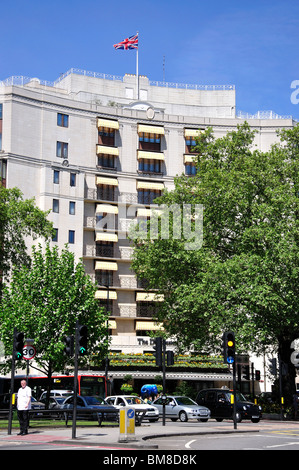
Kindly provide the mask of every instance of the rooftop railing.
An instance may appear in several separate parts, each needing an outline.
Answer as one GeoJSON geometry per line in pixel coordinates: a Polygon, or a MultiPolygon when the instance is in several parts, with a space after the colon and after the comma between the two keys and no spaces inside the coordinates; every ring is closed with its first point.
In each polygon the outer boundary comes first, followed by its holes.
{"type": "MultiPolygon", "coordinates": [[[[60,82],[66,78],[69,74],[75,74],[89,77],[122,82],[124,81],[124,77],[120,76],[102,73],[88,71],[81,69],[76,68],[72,68],[67,71],[59,76],[59,78],[54,81],[49,81],[41,80],[37,78],[33,78],[21,76],[13,76],[6,79],[0,82],[0,85],[9,86],[13,85],[20,86],[24,86],[31,82],[35,81],[41,85],[55,87],[59,87],[60,82]]],[[[173,82],[157,81],[149,80],[149,84],[153,86],[169,88],[175,88],[191,90],[234,90],[236,85],[211,85],[189,84],[177,83],[173,82]]]]}
{"type": "MultiPolygon", "coordinates": [[[[72,68],[59,76],[59,78],[53,81],[42,80],[37,78],[32,78],[24,76],[12,76],[1,81],[0,82],[0,86],[25,86],[30,83],[55,88],[63,88],[61,82],[69,75],[74,74],[107,80],[119,81],[124,82],[124,77],[120,76],[89,71],[76,68],[72,68]]],[[[150,86],[191,90],[198,90],[211,91],[226,90],[230,91],[235,89],[235,85],[211,85],[189,84],[170,82],[149,80],[150,86]]],[[[254,114],[241,111],[236,111],[236,117],[242,119],[292,119],[292,115],[280,115],[270,110],[268,111],[258,111],[254,114]]]]}

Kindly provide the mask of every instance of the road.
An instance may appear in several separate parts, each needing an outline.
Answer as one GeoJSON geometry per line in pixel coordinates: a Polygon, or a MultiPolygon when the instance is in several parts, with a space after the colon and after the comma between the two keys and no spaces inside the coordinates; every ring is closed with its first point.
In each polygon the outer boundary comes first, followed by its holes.
{"type": "MultiPolygon", "coordinates": [[[[235,431],[232,421],[224,421],[220,423],[210,420],[209,422],[199,425],[196,421],[185,423],[172,423],[168,421],[163,427],[161,421],[143,426],[139,428],[143,436],[147,436],[146,441],[139,439],[139,443],[149,445],[157,449],[160,454],[170,455],[174,453],[199,456],[202,450],[289,450],[299,450],[299,421],[289,422],[279,421],[275,422],[263,420],[257,424],[253,424],[249,421],[240,423],[235,431]]],[[[25,442],[18,436],[9,437],[3,434],[0,440],[0,451],[7,450],[100,450],[104,456],[105,452],[112,454],[121,451],[126,455],[135,455],[139,452],[145,455],[154,455],[156,450],[130,448],[129,443],[125,446],[117,445],[118,430],[109,429],[112,438],[107,445],[100,436],[108,431],[96,427],[92,429],[85,428],[84,439],[70,440],[70,430],[66,431],[67,436],[62,438],[58,436],[50,440],[46,430],[31,433],[29,440],[25,442]],[[89,439],[90,433],[95,433],[96,439],[89,439]]]]}
{"type": "MultiPolygon", "coordinates": [[[[238,432],[226,433],[221,433],[221,429],[218,422],[217,427],[220,432],[213,434],[208,433],[204,435],[174,436],[164,437],[152,439],[151,443],[159,445],[159,449],[176,451],[175,450],[199,451],[202,450],[293,450],[299,450],[299,422],[270,422],[262,421],[254,426],[255,432],[248,432],[252,426],[251,422],[246,423],[242,423],[242,428],[240,431],[240,425],[238,432]]],[[[215,425],[212,420],[209,423],[212,429],[215,425]]],[[[227,422],[220,423],[227,429],[227,422]]]]}

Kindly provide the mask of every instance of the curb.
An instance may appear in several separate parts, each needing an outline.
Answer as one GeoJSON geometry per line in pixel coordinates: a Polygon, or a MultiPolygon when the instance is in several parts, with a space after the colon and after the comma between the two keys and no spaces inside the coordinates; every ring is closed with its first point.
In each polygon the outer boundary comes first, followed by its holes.
{"type": "MultiPolygon", "coordinates": [[[[231,430],[223,430],[206,431],[188,432],[160,433],[148,435],[141,437],[141,441],[136,440],[132,441],[116,442],[108,444],[109,446],[122,448],[123,447],[128,447],[138,449],[159,449],[159,444],[151,444],[143,441],[148,441],[152,439],[169,437],[182,436],[210,435],[221,434],[249,433],[255,433],[261,431],[256,429],[248,430],[237,430],[233,429],[231,430]]],[[[81,442],[91,446],[107,446],[107,444],[102,442],[96,442],[84,441],[85,438],[78,437],[73,440],[71,439],[67,440],[67,442],[81,442]]],[[[61,443],[65,443],[65,440],[56,440],[55,442],[61,443]]]]}

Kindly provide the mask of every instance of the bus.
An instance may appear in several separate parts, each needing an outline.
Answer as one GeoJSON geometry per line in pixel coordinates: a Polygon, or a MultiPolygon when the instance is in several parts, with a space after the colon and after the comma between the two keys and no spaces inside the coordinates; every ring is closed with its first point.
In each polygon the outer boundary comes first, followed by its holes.
{"type": "MultiPolygon", "coordinates": [[[[105,376],[95,373],[78,373],[78,378],[77,389],[79,395],[88,396],[95,396],[103,398],[110,394],[110,380],[107,381],[105,376]]],[[[36,376],[16,375],[14,379],[14,392],[17,392],[20,387],[21,380],[27,379],[28,386],[32,388],[32,396],[38,400],[43,392],[47,390],[48,384],[48,376],[36,376]]],[[[67,390],[74,391],[74,375],[53,374],[51,378],[51,383],[50,390],[67,390]]],[[[10,377],[2,377],[0,379],[0,408],[4,406],[7,401],[10,391],[10,377]]]]}

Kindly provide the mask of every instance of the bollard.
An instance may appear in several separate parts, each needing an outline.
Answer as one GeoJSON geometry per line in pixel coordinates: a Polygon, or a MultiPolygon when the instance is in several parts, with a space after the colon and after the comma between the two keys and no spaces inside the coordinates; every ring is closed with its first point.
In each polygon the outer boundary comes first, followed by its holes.
{"type": "Polygon", "coordinates": [[[135,433],[135,410],[128,406],[126,406],[121,409],[120,408],[119,419],[119,442],[125,442],[129,441],[136,440],[135,433]]]}

